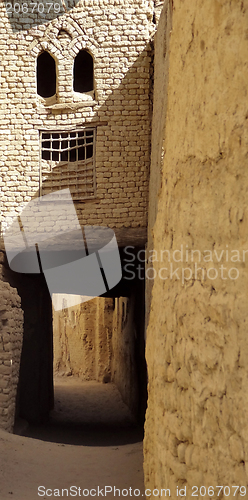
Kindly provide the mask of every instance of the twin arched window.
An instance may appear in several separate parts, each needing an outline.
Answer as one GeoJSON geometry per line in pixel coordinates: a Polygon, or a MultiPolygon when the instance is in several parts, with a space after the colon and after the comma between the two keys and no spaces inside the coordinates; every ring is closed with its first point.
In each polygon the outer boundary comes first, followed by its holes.
{"type": "MultiPolygon", "coordinates": [[[[37,94],[45,98],[52,97],[56,92],[56,64],[54,58],[46,50],[37,57],[37,94]]],[[[93,59],[89,52],[85,50],[81,50],[77,55],[74,61],[73,78],[73,89],[75,92],[84,93],[94,90],[94,70],[93,59]]]]}

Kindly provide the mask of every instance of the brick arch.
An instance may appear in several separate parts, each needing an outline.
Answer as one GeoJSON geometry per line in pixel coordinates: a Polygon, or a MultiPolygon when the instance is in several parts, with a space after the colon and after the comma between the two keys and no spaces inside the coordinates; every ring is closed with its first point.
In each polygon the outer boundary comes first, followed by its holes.
{"type": "Polygon", "coordinates": [[[86,36],[81,36],[75,40],[75,39],[70,42],[68,46],[68,51],[73,59],[77,55],[80,50],[87,50],[90,54],[95,62],[98,58],[99,46],[93,38],[85,37],[86,36]]]}
{"type": "Polygon", "coordinates": [[[66,48],[68,57],[74,59],[77,54],[80,50],[87,50],[93,58],[94,62],[97,58],[99,49],[99,43],[92,37],[87,36],[82,28],[77,21],[68,15],[66,19],[56,20],[56,23],[50,23],[43,36],[47,40],[37,40],[30,45],[30,54],[36,57],[44,50],[46,50],[59,60],[65,58],[64,49],[64,44],[57,37],[61,29],[67,31],[71,38],[71,40],[66,48]]]}
{"type": "Polygon", "coordinates": [[[42,41],[36,40],[36,42],[32,44],[32,46],[30,52],[30,56],[33,57],[33,84],[35,87],[37,93],[37,75],[36,71],[37,65],[37,60],[39,56],[43,52],[47,52],[53,58],[55,62],[56,80],[56,93],[57,91],[57,86],[58,68],[59,62],[63,60],[63,55],[59,49],[53,43],[45,41],[44,42],[42,41]]]}
{"type": "Polygon", "coordinates": [[[84,30],[79,24],[76,20],[71,17],[71,14],[68,14],[66,17],[59,20],[57,19],[55,23],[53,23],[49,24],[45,32],[45,36],[51,39],[52,38],[57,37],[60,30],[63,29],[67,31],[73,40],[79,36],[85,36],[85,32],[84,30]]]}
{"type": "Polygon", "coordinates": [[[55,63],[57,59],[58,60],[63,59],[63,55],[61,49],[52,41],[46,41],[42,42],[37,40],[35,44],[33,44],[30,50],[30,55],[31,55],[35,58],[37,58],[41,53],[41,52],[45,51],[49,52],[51,56],[55,58],[55,63]]]}

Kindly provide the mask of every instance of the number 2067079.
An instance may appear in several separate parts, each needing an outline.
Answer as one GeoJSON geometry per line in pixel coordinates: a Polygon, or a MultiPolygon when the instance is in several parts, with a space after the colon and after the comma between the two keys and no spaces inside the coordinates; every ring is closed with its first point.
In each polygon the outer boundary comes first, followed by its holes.
{"type": "Polygon", "coordinates": [[[246,494],[247,490],[245,486],[211,486],[207,487],[203,486],[199,487],[197,486],[193,486],[191,490],[191,496],[194,497],[211,497],[215,496],[223,498],[224,497],[234,497],[238,495],[242,497],[246,496],[246,494]]]}
{"type": "Polygon", "coordinates": [[[23,14],[38,13],[43,14],[51,12],[53,12],[56,14],[60,13],[61,8],[61,4],[59,3],[47,2],[36,2],[22,3],[18,2],[14,3],[7,2],[6,5],[6,12],[9,14],[13,13],[17,14],[19,13],[23,14]]]}

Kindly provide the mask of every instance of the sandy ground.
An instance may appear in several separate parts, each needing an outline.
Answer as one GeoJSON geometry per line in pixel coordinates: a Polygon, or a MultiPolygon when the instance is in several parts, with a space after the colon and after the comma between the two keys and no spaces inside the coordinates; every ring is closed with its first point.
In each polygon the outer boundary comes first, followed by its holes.
{"type": "Polygon", "coordinates": [[[114,494],[104,490],[105,486],[115,487],[121,490],[132,488],[131,494],[125,495],[126,498],[134,498],[133,489],[139,489],[144,497],[142,462],[142,431],[135,426],[129,411],[122,401],[118,391],[113,384],[100,384],[96,382],[83,382],[70,377],[56,380],[55,391],[55,408],[51,415],[51,421],[45,425],[29,427],[25,432],[25,436],[12,435],[0,430],[0,500],[28,500],[56,498],[84,498],[83,489],[103,489],[102,494],[96,490],[96,498],[101,498],[104,494],[107,499],[119,498],[118,493],[114,494]],[[72,485],[76,487],[69,494],[61,489],[69,490],[72,485]],[[38,486],[44,486],[38,496],[38,486]]]}

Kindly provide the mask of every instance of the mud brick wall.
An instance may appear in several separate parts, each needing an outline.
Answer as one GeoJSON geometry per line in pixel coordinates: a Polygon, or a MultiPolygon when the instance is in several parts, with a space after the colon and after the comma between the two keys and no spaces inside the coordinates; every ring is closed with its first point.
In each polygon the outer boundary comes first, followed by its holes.
{"type": "Polygon", "coordinates": [[[127,297],[121,297],[115,298],[115,306],[113,314],[112,348],[113,354],[111,362],[111,372],[112,380],[116,385],[121,395],[123,400],[129,407],[139,423],[143,425],[147,399],[147,378],[145,358],[145,338],[144,311],[145,307],[144,300],[144,280],[137,281],[133,284],[132,293],[127,297]]]}
{"type": "Polygon", "coordinates": [[[5,2],[1,2],[0,43],[1,64],[0,84],[1,149],[0,174],[2,225],[4,229],[10,224],[15,214],[20,214],[24,206],[34,197],[38,196],[53,176],[53,166],[49,174],[43,175],[42,170],[45,161],[40,154],[40,131],[66,132],[76,129],[94,128],[96,132],[95,151],[95,193],[88,199],[76,199],[77,213],[82,224],[99,224],[114,227],[145,228],[147,223],[148,181],[150,154],[151,102],[151,86],[150,77],[152,53],[150,43],[154,33],[153,12],[153,2],[146,0],[136,0],[131,3],[118,0],[82,0],[75,5],[69,0],[67,13],[62,8],[57,16],[52,10],[39,15],[37,11],[24,13],[15,13],[12,7],[7,14],[5,2]],[[56,92],[53,98],[43,98],[37,94],[36,81],[37,58],[46,49],[55,60],[57,73],[56,92]],[[76,55],[85,48],[92,55],[94,62],[94,91],[85,93],[73,92],[73,66],[76,55]]]}
{"type": "MultiPolygon", "coordinates": [[[[17,387],[18,383],[23,334],[23,312],[21,308],[21,300],[16,289],[10,286],[9,283],[3,282],[0,270],[0,323],[1,327],[0,332],[0,427],[10,432],[13,430],[15,414],[17,387]]],[[[3,259],[3,255],[0,251],[1,265],[3,259]]]]}
{"type": "MultiPolygon", "coordinates": [[[[174,0],[165,4],[161,29],[157,35],[160,43],[170,40],[163,53],[155,50],[155,66],[158,72],[155,81],[155,95],[167,109],[163,133],[164,149],[161,168],[161,182],[157,208],[152,189],[150,195],[153,237],[150,247],[158,252],[158,259],[152,263],[157,275],[153,284],[146,353],[148,366],[148,407],[145,430],[145,481],[148,488],[171,488],[172,498],[176,498],[176,486],[187,486],[187,498],[191,498],[191,486],[247,485],[248,465],[248,435],[247,430],[248,400],[247,395],[248,361],[247,299],[248,291],[247,256],[243,260],[243,252],[248,250],[247,190],[248,186],[247,153],[248,135],[247,120],[248,38],[247,34],[248,6],[246,2],[210,1],[193,0],[189,1],[174,0]],[[195,265],[186,255],[186,250],[213,251],[213,260],[194,258],[200,270],[182,282],[182,267],[189,268],[195,265]],[[169,277],[167,270],[159,277],[160,268],[169,268],[168,259],[160,256],[160,250],[169,250],[174,270],[179,267],[178,276],[169,277]],[[182,260],[173,261],[173,251],[181,249],[182,244],[184,250],[182,260]],[[169,71],[164,75],[165,57],[169,58],[169,71]],[[222,278],[220,270],[221,264],[225,270],[222,278]]],[[[153,163],[151,169],[158,169],[158,163],[153,163]]],[[[163,495],[155,496],[150,498],[164,498],[163,495]]],[[[159,115],[154,115],[155,124],[159,115]]],[[[213,498],[218,498],[216,489],[213,498]]],[[[155,140],[152,147],[157,148],[155,140]]]]}
{"type": "Polygon", "coordinates": [[[79,376],[81,380],[96,380],[102,382],[108,382],[111,378],[111,369],[112,347],[111,343],[112,333],[113,311],[113,299],[97,298],[78,305],[70,306],[70,297],[67,295],[67,308],[59,311],[53,310],[53,333],[54,355],[54,368],[55,374],[79,376]]]}
{"type": "Polygon", "coordinates": [[[135,340],[134,307],[135,301],[133,296],[130,298],[124,297],[116,298],[113,319],[113,333],[112,342],[114,355],[112,361],[112,379],[118,388],[122,396],[124,402],[127,404],[134,414],[137,413],[138,391],[137,369],[135,355],[135,340]]]}

